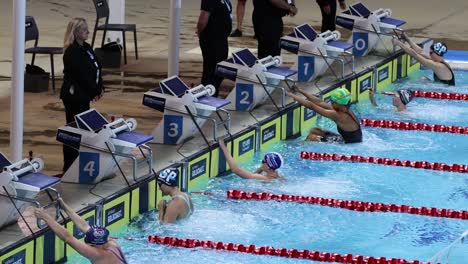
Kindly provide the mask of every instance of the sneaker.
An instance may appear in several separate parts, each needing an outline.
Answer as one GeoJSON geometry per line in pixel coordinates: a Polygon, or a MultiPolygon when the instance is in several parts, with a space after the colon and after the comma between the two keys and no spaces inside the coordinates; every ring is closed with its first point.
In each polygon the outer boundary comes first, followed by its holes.
{"type": "Polygon", "coordinates": [[[242,31],[238,30],[240,29],[235,29],[230,35],[230,37],[242,37],[242,31]]]}

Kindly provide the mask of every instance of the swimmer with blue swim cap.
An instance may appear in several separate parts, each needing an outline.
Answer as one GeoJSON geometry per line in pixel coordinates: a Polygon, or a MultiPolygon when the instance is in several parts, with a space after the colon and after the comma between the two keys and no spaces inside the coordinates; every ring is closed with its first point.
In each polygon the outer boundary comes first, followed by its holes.
{"type": "Polygon", "coordinates": [[[98,225],[90,225],[78,215],[60,198],[58,200],[62,209],[65,211],[72,221],[77,229],[84,233],[84,242],[76,238],[46,212],[43,208],[35,209],[35,214],[37,218],[43,219],[56,235],[61,238],[64,242],[68,244],[79,253],[88,259],[94,264],[105,264],[109,263],[124,264],[128,263],[123,252],[115,240],[109,237],[109,232],[105,227],[98,225]]]}
{"type": "MultiPolygon", "coordinates": [[[[434,81],[446,84],[450,86],[455,86],[455,77],[451,68],[449,64],[444,60],[443,56],[448,50],[447,46],[445,43],[438,41],[431,45],[429,55],[424,54],[424,50],[416,44],[403,32],[401,39],[393,38],[393,44],[402,48],[406,53],[410,55],[419,62],[423,65],[429,68],[433,71],[433,75],[434,81]],[[406,42],[407,44],[403,43],[406,42]]],[[[425,78],[426,80],[429,78],[425,78]]]]}
{"type": "Polygon", "coordinates": [[[327,103],[319,98],[306,92],[302,89],[294,85],[290,88],[292,89],[286,93],[300,104],[314,111],[319,114],[332,120],[336,123],[337,129],[339,134],[320,128],[312,128],[309,133],[306,140],[311,141],[315,141],[331,143],[357,143],[362,142],[362,133],[359,121],[353,112],[350,108],[351,100],[351,93],[345,88],[338,88],[331,92],[330,97],[331,104],[327,103]],[[297,92],[305,96],[305,99],[293,93],[297,92]]]}
{"type": "Polygon", "coordinates": [[[270,152],[264,155],[261,165],[253,172],[250,172],[241,168],[235,161],[225,145],[224,140],[220,138],[218,141],[220,149],[221,149],[224,155],[226,160],[230,167],[232,172],[242,178],[249,179],[253,179],[257,180],[268,181],[279,178],[278,170],[283,166],[284,162],[282,155],[276,152],[270,152]]]}
{"type": "Polygon", "coordinates": [[[169,199],[161,200],[158,204],[159,219],[162,224],[170,223],[174,223],[180,220],[186,219],[190,217],[193,213],[194,209],[193,203],[191,197],[186,193],[180,191],[178,187],[179,174],[179,170],[176,168],[167,168],[159,172],[157,179],[158,184],[161,191],[164,196],[169,194],[169,199]]]}

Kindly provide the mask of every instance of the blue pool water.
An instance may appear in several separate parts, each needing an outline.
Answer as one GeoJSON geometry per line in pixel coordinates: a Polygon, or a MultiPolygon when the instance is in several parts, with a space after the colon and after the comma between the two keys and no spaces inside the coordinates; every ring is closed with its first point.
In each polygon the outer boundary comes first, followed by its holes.
{"type": "MultiPolygon", "coordinates": [[[[364,143],[351,145],[326,144],[303,141],[304,137],[279,143],[268,150],[282,153],[285,159],[285,166],[280,170],[285,179],[267,183],[242,179],[234,175],[211,179],[207,189],[212,195],[192,195],[196,210],[190,220],[176,225],[161,226],[157,221],[157,212],[151,212],[113,234],[119,237],[133,237],[134,241],[118,240],[131,263],[314,263],[308,260],[289,259],[209,250],[173,248],[146,243],[146,237],[151,234],[246,244],[335,252],[345,254],[393,257],[426,261],[457,239],[468,227],[468,221],[405,214],[385,213],[366,213],[306,204],[264,201],[239,201],[226,199],[226,191],[232,189],[262,192],[283,193],[331,198],[446,208],[458,210],[468,210],[468,174],[359,163],[299,160],[300,151],[308,151],[360,155],[437,162],[468,164],[468,136],[445,133],[436,133],[420,131],[404,131],[364,127],[364,143]]],[[[409,104],[407,113],[399,113],[394,110],[388,97],[376,97],[380,107],[376,109],[367,102],[352,107],[360,118],[403,120],[436,124],[468,126],[468,120],[463,113],[468,113],[468,102],[416,98],[409,104]]],[[[453,88],[420,81],[416,78],[390,85],[387,90],[407,88],[468,93],[468,74],[456,71],[458,86],[453,88]]],[[[452,248],[444,263],[465,263],[468,258],[468,247],[466,243],[452,248]]],[[[254,170],[264,153],[256,153],[253,158],[242,166],[249,170],[254,170]]],[[[319,126],[334,130],[334,125],[329,120],[322,118],[318,122],[319,126]]],[[[70,263],[85,262],[82,258],[75,256],[70,259],[70,263]]]]}

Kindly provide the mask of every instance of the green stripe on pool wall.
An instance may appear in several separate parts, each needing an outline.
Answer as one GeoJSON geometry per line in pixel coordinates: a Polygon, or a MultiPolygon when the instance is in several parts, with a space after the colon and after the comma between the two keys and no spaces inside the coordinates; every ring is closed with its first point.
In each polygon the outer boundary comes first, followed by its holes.
{"type": "Polygon", "coordinates": [[[386,86],[392,83],[393,69],[393,65],[392,61],[387,63],[377,68],[376,77],[376,91],[380,91],[381,90],[386,86]]]}
{"type": "Polygon", "coordinates": [[[103,226],[104,226],[111,231],[115,230],[124,225],[128,223],[130,219],[130,192],[122,195],[111,200],[106,201],[103,206],[102,216],[103,218],[103,226]]]}
{"type": "Polygon", "coordinates": [[[274,143],[280,141],[281,135],[280,136],[281,128],[281,116],[278,117],[266,123],[261,125],[260,130],[260,150],[265,150],[269,146],[274,143]]]}
{"type": "Polygon", "coordinates": [[[201,155],[189,161],[188,166],[188,191],[199,191],[204,189],[208,181],[210,172],[210,152],[201,155]]]}
{"type": "Polygon", "coordinates": [[[392,82],[395,82],[398,78],[398,58],[393,60],[392,61],[392,82]]]}
{"type": "MultiPolygon", "coordinates": [[[[34,252],[34,240],[32,240],[11,250],[0,256],[0,263],[4,264],[5,263],[17,263],[32,264],[35,262],[34,257],[35,259],[34,252]]],[[[42,252],[40,255],[42,256],[42,252]]],[[[37,253],[36,256],[38,255],[37,253]]]]}
{"type": "Polygon", "coordinates": [[[373,82],[373,71],[366,73],[359,77],[358,77],[357,81],[358,91],[359,92],[358,101],[364,100],[368,100],[368,88],[372,86],[373,82]]]}

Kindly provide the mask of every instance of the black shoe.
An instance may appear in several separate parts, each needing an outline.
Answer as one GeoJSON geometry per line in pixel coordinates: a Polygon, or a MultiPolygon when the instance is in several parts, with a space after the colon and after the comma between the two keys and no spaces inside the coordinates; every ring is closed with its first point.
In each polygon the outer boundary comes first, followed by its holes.
{"type": "Polygon", "coordinates": [[[240,29],[235,29],[230,35],[230,37],[242,37],[242,31],[238,30],[240,29]]]}

